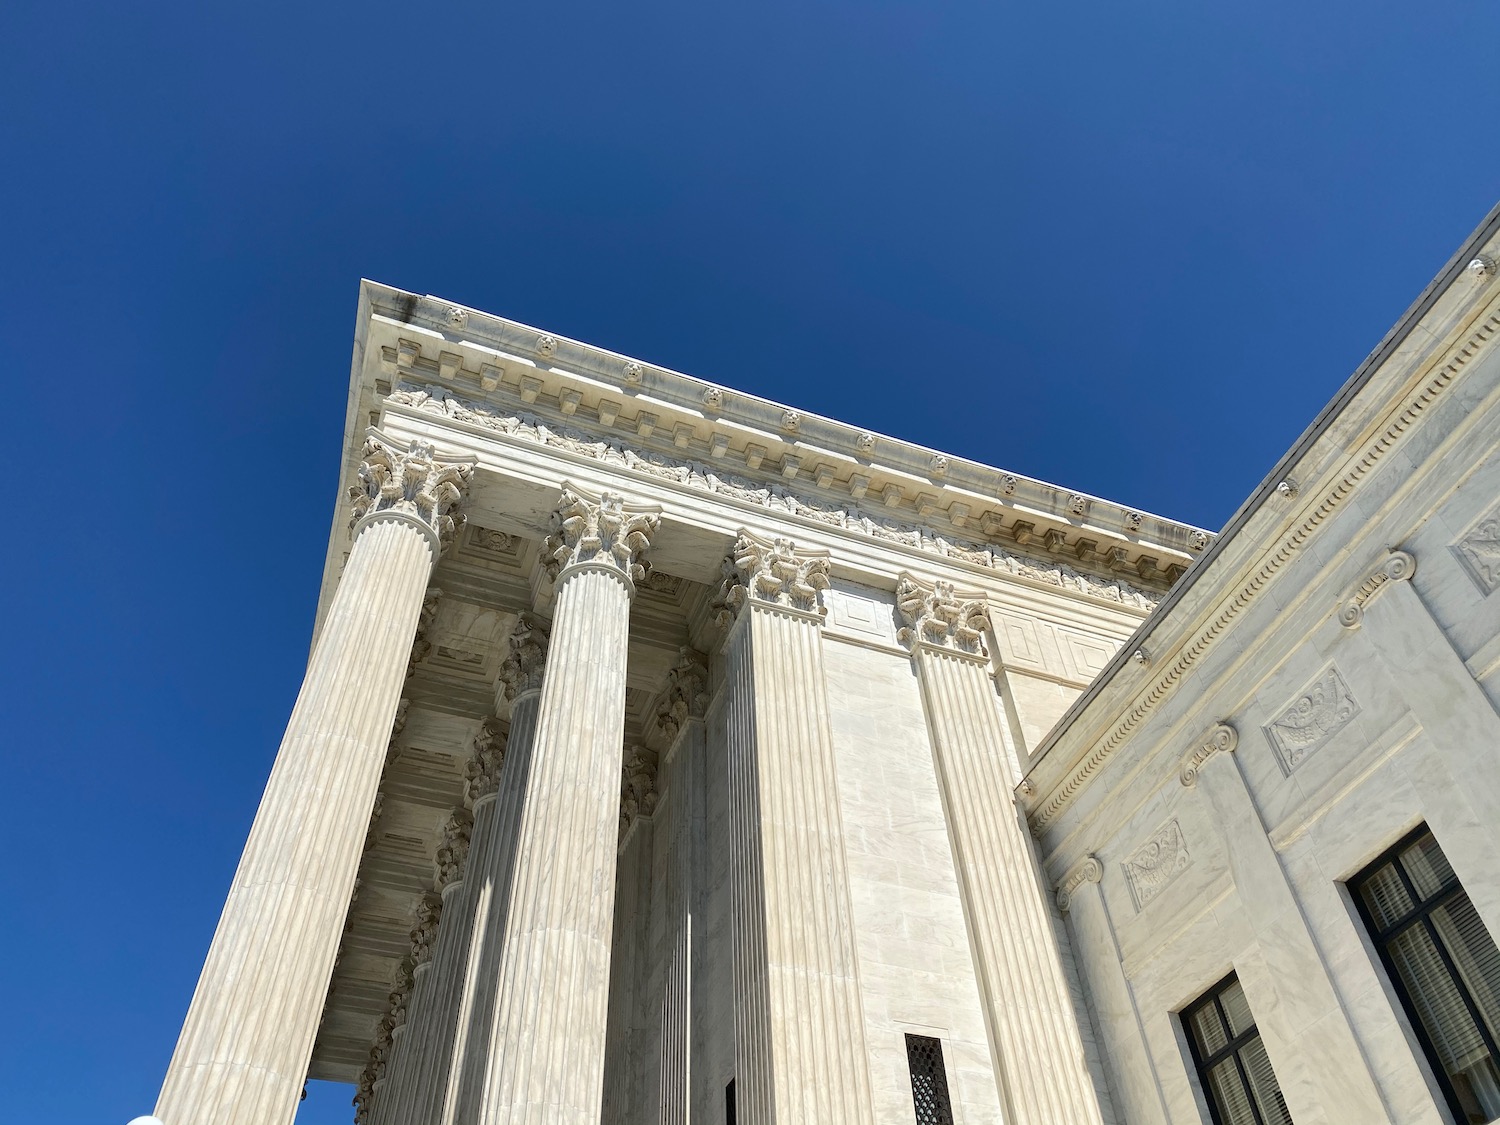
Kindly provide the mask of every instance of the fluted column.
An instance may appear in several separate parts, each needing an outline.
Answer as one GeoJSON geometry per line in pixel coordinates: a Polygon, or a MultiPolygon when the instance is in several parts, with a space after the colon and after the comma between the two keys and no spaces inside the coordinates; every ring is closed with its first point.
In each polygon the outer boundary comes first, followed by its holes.
{"type": "Polygon", "coordinates": [[[474,1108],[482,1097],[490,1024],[494,1014],[505,914],[509,906],[520,812],[526,793],[548,642],[547,625],[530,613],[522,613],[510,638],[508,654],[500,669],[497,686],[497,713],[502,701],[509,707],[510,723],[505,755],[496,778],[485,777],[475,799],[475,825],[470,870],[462,905],[464,928],[462,957],[443,1001],[444,1020],[434,1035],[421,1082],[421,1091],[411,1119],[412,1125],[432,1125],[455,1122],[462,1102],[474,1108]]]}
{"type": "Polygon", "coordinates": [[[741,532],[728,571],[720,621],[731,627],[725,647],[732,858],[731,875],[735,959],[736,1087],[739,1119],[748,1125],[871,1125],[874,1116],[852,913],[824,671],[819,592],[828,586],[826,553],[799,552],[789,540],[770,542],[741,532]]]}
{"type": "Polygon", "coordinates": [[[658,725],[669,739],[669,747],[659,771],[663,793],[657,828],[658,845],[667,849],[663,898],[665,915],[664,966],[661,1006],[659,1125],[687,1125],[689,1120],[691,963],[695,849],[694,819],[704,745],[707,673],[703,656],[685,647],[669,675],[667,693],[657,712],[658,725]]]}
{"type": "Polygon", "coordinates": [[[432,448],[415,442],[403,451],[371,431],[354,494],[354,537],[348,561],[317,641],[154,1111],[168,1125],[288,1125],[296,1112],[335,959],[425,590],[471,469],[436,460],[432,448]]]}
{"type": "Polygon", "coordinates": [[[542,688],[525,799],[520,812],[515,864],[500,949],[497,994],[478,1113],[471,1117],[461,1105],[456,1119],[464,1125],[594,1125],[599,1117],[602,1093],[611,930],[614,902],[629,610],[657,515],[626,509],[622,498],[609,494],[597,499],[565,490],[544,555],[556,585],[549,657],[542,688]]]}
{"type": "Polygon", "coordinates": [[[1032,844],[1014,802],[1003,750],[1001,721],[984,646],[985,610],[982,596],[957,594],[950,583],[927,584],[904,575],[897,588],[897,606],[907,624],[899,638],[912,650],[932,742],[938,777],[997,1069],[1015,1125],[1103,1125],[1099,1099],[1092,1080],[1032,844]]]}

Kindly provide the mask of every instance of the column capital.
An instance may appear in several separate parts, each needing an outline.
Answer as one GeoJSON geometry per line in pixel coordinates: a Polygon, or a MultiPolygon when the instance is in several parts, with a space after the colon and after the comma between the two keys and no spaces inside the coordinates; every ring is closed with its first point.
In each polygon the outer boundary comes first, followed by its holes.
{"type": "Polygon", "coordinates": [[[507,727],[498,717],[491,717],[482,724],[473,741],[473,753],[466,768],[465,776],[466,802],[471,810],[482,799],[496,791],[507,748],[507,727]]]}
{"type": "Polygon", "coordinates": [[[384,517],[412,523],[428,538],[434,562],[463,518],[454,511],[463,499],[473,473],[473,462],[438,460],[433,445],[414,439],[403,446],[372,427],[368,430],[358,474],[360,483],[349,488],[352,511],[351,525],[358,534],[359,527],[384,517]]]}
{"type": "Polygon", "coordinates": [[[430,959],[433,943],[436,937],[443,907],[442,899],[438,894],[428,893],[419,901],[416,913],[416,922],[411,932],[411,958],[414,966],[421,966],[430,959]]]}
{"type": "Polygon", "coordinates": [[[509,652],[502,664],[497,677],[497,710],[502,699],[512,705],[518,697],[528,692],[540,692],[549,642],[548,624],[534,614],[522,612],[509,638],[509,652]]]}
{"type": "Polygon", "coordinates": [[[819,593],[829,587],[830,558],[826,550],[799,549],[794,541],[784,538],[765,539],[741,528],[730,555],[724,561],[720,591],[714,606],[717,623],[726,630],[746,605],[755,604],[821,618],[826,612],[819,599],[819,593]]]}
{"type": "Polygon", "coordinates": [[[1416,567],[1416,560],[1411,553],[1391,547],[1379,564],[1366,574],[1350,596],[1340,603],[1337,614],[1340,624],[1346,628],[1353,629],[1358,628],[1363,620],[1365,605],[1391,581],[1408,581],[1413,577],[1416,567]]]}
{"type": "Polygon", "coordinates": [[[592,567],[614,571],[622,576],[633,594],[634,583],[645,577],[651,537],[659,525],[659,508],[627,506],[622,496],[607,491],[596,498],[566,483],[559,502],[552,515],[552,530],[544,542],[542,562],[554,582],[565,572],[577,567],[592,567]]]}
{"type": "Polygon", "coordinates": [[[706,658],[694,649],[685,646],[680,649],[677,661],[668,673],[666,690],[658,707],[656,716],[658,724],[669,743],[674,742],[683,724],[692,718],[702,718],[706,711],[708,700],[707,692],[708,672],[706,658]]]}
{"type": "Polygon", "coordinates": [[[472,816],[466,809],[458,809],[451,814],[444,828],[441,841],[436,853],[435,861],[436,883],[440,891],[452,883],[462,878],[469,848],[472,816]]]}
{"type": "Polygon", "coordinates": [[[898,639],[914,652],[922,645],[983,659],[987,657],[984,631],[988,625],[987,606],[983,593],[956,590],[952,583],[940,579],[928,584],[904,572],[899,579],[896,594],[897,608],[906,625],[898,633],[898,639]]]}
{"type": "Polygon", "coordinates": [[[622,769],[620,824],[621,841],[637,818],[650,816],[654,813],[659,797],[657,786],[658,755],[643,745],[631,745],[626,752],[622,769]]]}
{"type": "Polygon", "coordinates": [[[1182,785],[1189,788],[1196,786],[1199,774],[1214,754],[1235,752],[1238,744],[1238,734],[1235,728],[1226,721],[1221,721],[1213,726],[1200,741],[1185,757],[1179,773],[1179,779],[1182,785]]]}
{"type": "Polygon", "coordinates": [[[1090,854],[1069,869],[1057,886],[1056,899],[1059,910],[1065,914],[1069,911],[1073,895],[1086,882],[1101,883],[1104,868],[1096,855],[1090,854]]]}

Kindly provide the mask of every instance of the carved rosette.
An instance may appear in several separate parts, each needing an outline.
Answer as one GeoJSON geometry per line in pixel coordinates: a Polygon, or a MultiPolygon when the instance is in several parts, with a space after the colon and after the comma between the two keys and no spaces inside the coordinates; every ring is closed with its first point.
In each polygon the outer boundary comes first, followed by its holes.
{"type": "Polygon", "coordinates": [[[1410,580],[1415,571],[1416,563],[1414,556],[1407,552],[1389,547],[1387,556],[1372,571],[1367,574],[1352,595],[1341,603],[1336,616],[1344,628],[1354,629],[1361,625],[1366,604],[1390,581],[1410,580]]]}
{"type": "Polygon", "coordinates": [[[656,787],[658,758],[655,752],[644,746],[634,745],[627,749],[622,771],[620,822],[620,835],[622,839],[636,819],[643,816],[648,817],[654,813],[659,797],[656,787]]]}
{"type": "Polygon", "coordinates": [[[427,532],[435,556],[446,548],[463,517],[456,512],[473,474],[473,464],[438,461],[432,445],[414,439],[405,450],[373,429],[367,435],[358,474],[360,483],[349,488],[352,509],[351,526],[385,515],[404,516],[427,532]]]}
{"type": "Polygon", "coordinates": [[[444,828],[442,839],[435,857],[436,884],[439,891],[461,878],[468,854],[472,824],[472,815],[466,810],[460,809],[451,814],[444,828]]]}
{"type": "Polygon", "coordinates": [[[541,691],[549,638],[547,623],[529,613],[521,613],[510,637],[509,652],[498,673],[498,686],[506,702],[513,703],[518,696],[531,691],[541,691]]]}
{"type": "Polygon", "coordinates": [[[542,562],[554,582],[564,570],[583,566],[601,567],[617,572],[631,584],[645,578],[650,539],[659,525],[659,514],[654,510],[627,509],[623,496],[607,492],[595,500],[565,486],[562,498],[552,517],[552,531],[544,541],[542,562]]]}
{"type": "Polygon", "coordinates": [[[793,540],[782,538],[764,539],[741,529],[731,556],[725,560],[720,591],[715,603],[716,619],[721,628],[727,628],[745,605],[755,603],[821,615],[826,613],[818,594],[829,587],[830,562],[826,551],[799,550],[793,540]]]}
{"type": "Polygon", "coordinates": [[[492,717],[483,724],[474,739],[472,755],[466,768],[466,801],[471,809],[479,800],[497,790],[505,755],[507,742],[507,730],[499,719],[492,717]]]}
{"type": "Polygon", "coordinates": [[[691,718],[701,718],[706,710],[708,701],[707,690],[708,671],[705,656],[686,646],[680,649],[676,665],[668,672],[666,692],[657,710],[657,722],[669,743],[675,740],[683,724],[691,718]]]}
{"type": "Polygon", "coordinates": [[[1198,776],[1205,764],[1217,753],[1229,753],[1234,751],[1238,744],[1238,733],[1228,722],[1220,722],[1211,728],[1200,742],[1185,758],[1179,774],[1179,780],[1184,787],[1193,787],[1197,784],[1198,776]]]}
{"type": "Polygon", "coordinates": [[[986,655],[985,633],[988,623],[986,603],[982,594],[957,591],[951,583],[939,579],[929,586],[904,573],[899,580],[896,595],[897,608],[906,624],[897,634],[901,643],[914,650],[921,644],[982,657],[986,655]]]}
{"type": "Polygon", "coordinates": [[[1056,900],[1059,910],[1065,913],[1070,909],[1072,897],[1085,882],[1100,883],[1103,873],[1103,866],[1096,856],[1090,855],[1069,870],[1057,888],[1056,900]]]}

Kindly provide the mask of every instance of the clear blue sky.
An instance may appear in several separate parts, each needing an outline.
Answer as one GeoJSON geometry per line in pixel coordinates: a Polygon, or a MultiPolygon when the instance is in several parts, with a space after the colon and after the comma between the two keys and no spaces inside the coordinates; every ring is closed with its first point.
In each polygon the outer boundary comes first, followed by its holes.
{"type": "MultiPolygon", "coordinates": [[[[1451,3],[748,4],[96,4],[15,0],[0,7],[0,316],[10,476],[0,660],[4,763],[0,887],[6,970],[0,1037],[0,1125],[115,1125],[150,1109],[303,668],[335,488],[359,276],[432,293],[915,441],[1217,529],[1500,195],[1495,3],[1451,3]]],[[[315,1088],[298,1125],[348,1122],[348,1088],[315,1088]]]]}

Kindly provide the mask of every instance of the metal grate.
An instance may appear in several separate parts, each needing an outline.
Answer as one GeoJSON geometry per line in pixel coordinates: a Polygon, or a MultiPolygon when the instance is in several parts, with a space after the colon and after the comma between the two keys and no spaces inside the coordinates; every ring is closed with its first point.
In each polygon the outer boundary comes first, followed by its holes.
{"type": "Polygon", "coordinates": [[[940,1039],[909,1034],[905,1037],[912,1086],[916,1125],[953,1125],[954,1120],[940,1039]]]}

